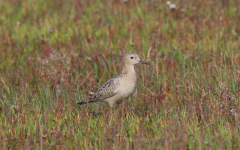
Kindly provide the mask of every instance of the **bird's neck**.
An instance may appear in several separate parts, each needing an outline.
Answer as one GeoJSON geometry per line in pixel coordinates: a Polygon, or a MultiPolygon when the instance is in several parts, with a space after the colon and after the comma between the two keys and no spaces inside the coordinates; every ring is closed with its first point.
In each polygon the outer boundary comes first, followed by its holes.
{"type": "Polygon", "coordinates": [[[122,73],[129,74],[135,74],[135,72],[134,65],[124,65],[123,68],[122,73]]]}

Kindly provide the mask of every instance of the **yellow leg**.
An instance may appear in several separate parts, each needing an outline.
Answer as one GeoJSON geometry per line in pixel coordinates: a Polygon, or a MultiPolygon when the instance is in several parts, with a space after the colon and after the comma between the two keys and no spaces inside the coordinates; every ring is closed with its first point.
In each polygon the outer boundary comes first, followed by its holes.
{"type": "Polygon", "coordinates": [[[94,111],[93,110],[93,114],[96,118],[97,117],[99,112],[99,108],[100,104],[97,104],[97,105],[94,111]]]}
{"type": "Polygon", "coordinates": [[[114,110],[114,107],[111,107],[111,115],[110,113],[111,117],[110,119],[109,126],[110,126],[113,119],[114,112],[113,108],[114,110]]]}

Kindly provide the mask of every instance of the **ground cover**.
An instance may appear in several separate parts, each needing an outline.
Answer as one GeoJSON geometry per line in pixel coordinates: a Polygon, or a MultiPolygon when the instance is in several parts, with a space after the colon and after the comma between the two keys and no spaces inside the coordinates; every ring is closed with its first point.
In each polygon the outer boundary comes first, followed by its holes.
{"type": "Polygon", "coordinates": [[[223,1],[203,0],[196,1],[184,0],[168,3],[162,0],[138,1],[129,0],[121,1],[98,0],[94,1],[68,0],[54,0],[50,1],[38,0],[9,0],[0,2],[0,131],[0,149],[154,149],[239,149],[240,143],[239,123],[240,119],[239,95],[240,89],[240,55],[239,51],[240,47],[240,2],[236,0],[223,1]],[[150,62],[151,66],[136,66],[138,77],[138,87],[133,96],[120,107],[115,108],[114,121],[109,125],[111,115],[108,106],[102,106],[98,117],[93,117],[94,104],[80,106],[75,104],[86,98],[106,81],[121,71],[121,58],[127,52],[135,52],[145,61],[150,62]]]}

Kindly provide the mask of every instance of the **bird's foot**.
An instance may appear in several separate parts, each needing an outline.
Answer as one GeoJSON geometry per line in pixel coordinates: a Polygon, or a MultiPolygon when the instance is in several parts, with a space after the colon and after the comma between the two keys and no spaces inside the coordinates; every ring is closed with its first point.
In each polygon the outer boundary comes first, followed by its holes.
{"type": "Polygon", "coordinates": [[[94,117],[98,117],[98,113],[94,111],[93,112],[94,117]]]}
{"type": "Polygon", "coordinates": [[[107,126],[111,126],[112,120],[112,119],[109,121],[109,125],[107,126]]]}

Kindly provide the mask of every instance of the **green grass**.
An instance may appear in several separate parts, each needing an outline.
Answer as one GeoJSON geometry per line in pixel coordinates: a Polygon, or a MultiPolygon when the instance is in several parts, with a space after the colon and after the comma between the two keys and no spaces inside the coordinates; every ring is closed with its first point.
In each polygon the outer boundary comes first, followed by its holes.
{"type": "Polygon", "coordinates": [[[240,117],[239,97],[240,89],[240,53],[240,27],[240,4],[237,0],[221,1],[194,1],[188,0],[176,2],[176,9],[171,10],[165,1],[136,1],[130,0],[126,3],[106,0],[89,1],[68,0],[70,1],[58,0],[47,1],[41,0],[27,0],[23,1],[12,0],[8,1],[0,1],[0,123],[0,149],[146,149],[240,149],[240,135],[239,129],[240,117]],[[100,114],[97,118],[93,116],[94,104],[83,105],[79,106],[76,103],[88,97],[88,91],[94,91],[110,78],[117,74],[121,69],[121,57],[128,52],[135,52],[144,60],[151,63],[151,66],[136,65],[136,70],[139,74],[138,79],[138,88],[132,97],[121,106],[115,109],[113,120],[109,126],[112,115],[108,106],[100,106],[100,114]]]}

